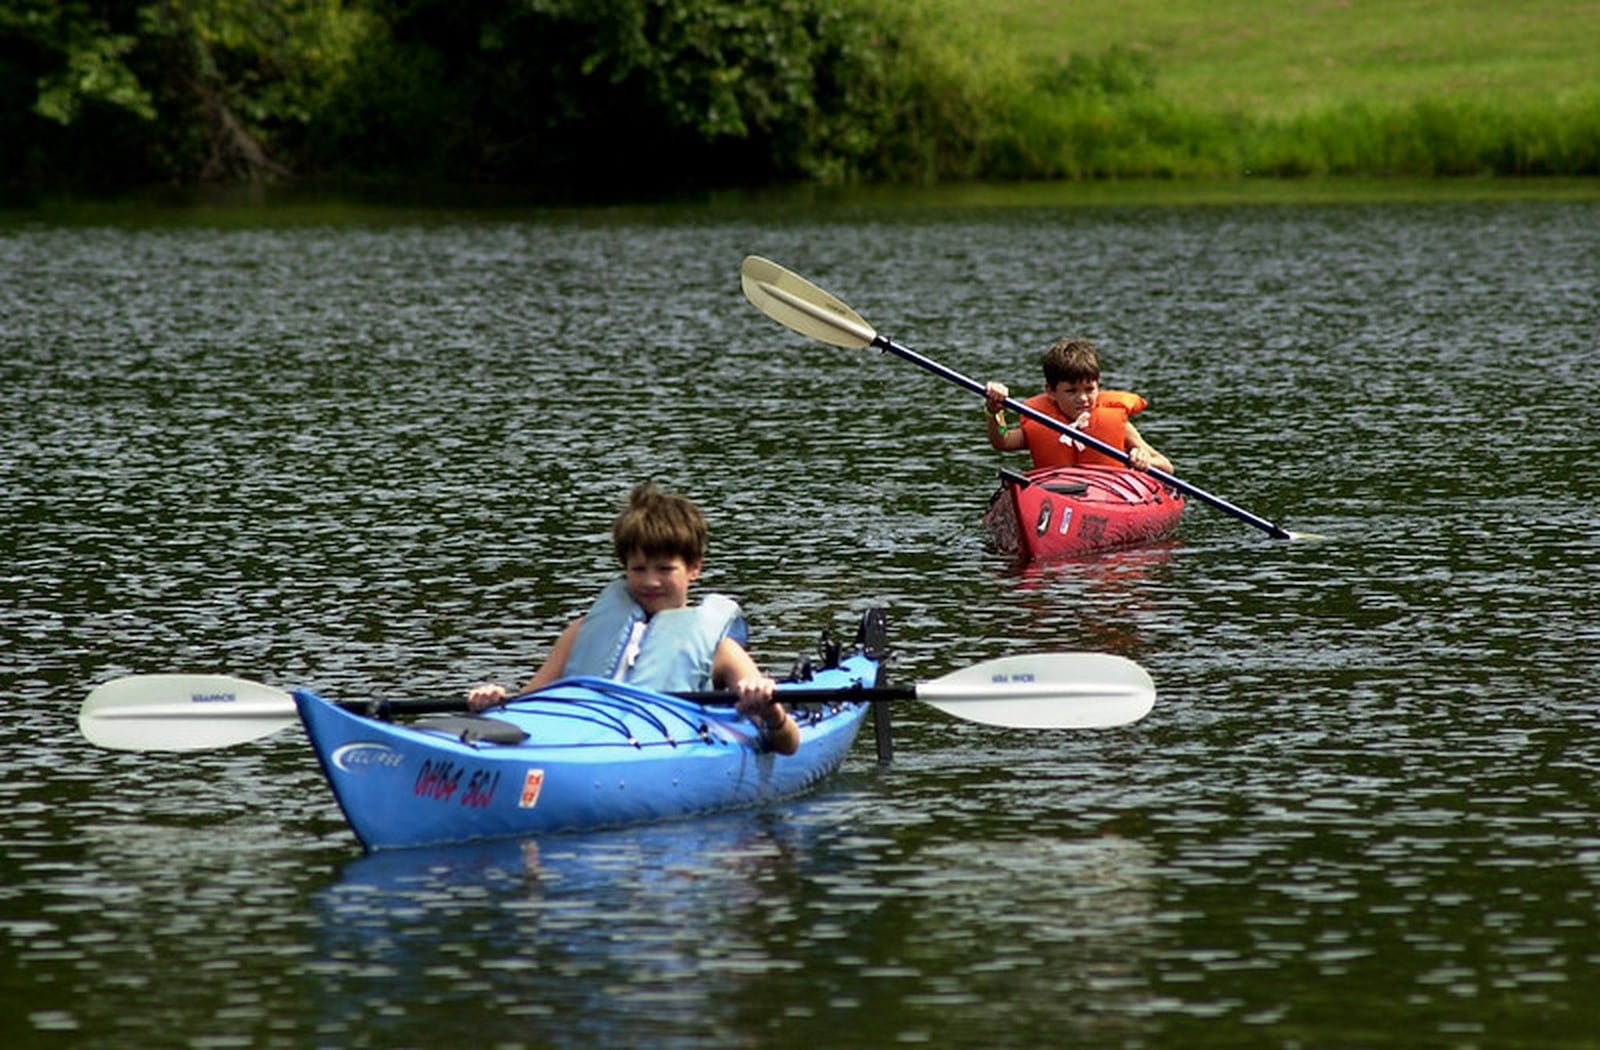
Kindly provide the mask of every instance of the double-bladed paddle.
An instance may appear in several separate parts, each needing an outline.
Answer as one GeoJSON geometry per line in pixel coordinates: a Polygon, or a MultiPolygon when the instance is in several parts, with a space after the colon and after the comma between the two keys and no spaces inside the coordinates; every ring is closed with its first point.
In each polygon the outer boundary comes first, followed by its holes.
{"type": "MultiPolygon", "coordinates": [[[[741,268],[741,284],[746,295],[759,310],[792,330],[831,345],[851,349],[878,348],[894,354],[984,397],[987,387],[878,333],[847,304],[796,274],[767,259],[753,255],[745,258],[741,268]]],[[[1311,539],[1313,535],[1294,533],[1159,469],[1149,468],[1148,473],[1161,482],[1186,493],[1278,539],[1311,539]]],[[[1003,403],[1015,413],[1055,429],[1126,464],[1129,454],[1092,435],[1071,427],[1008,396],[1003,403]]]]}
{"type": "MultiPolygon", "coordinates": [[[[1053,653],[1010,656],[984,661],[924,683],[905,687],[849,688],[780,688],[779,699],[785,703],[918,699],[953,717],[984,724],[1019,729],[1073,729],[1114,727],[1138,721],[1152,709],[1156,694],[1152,679],[1140,664],[1106,653],[1053,653]]],[[[120,677],[93,688],[79,712],[79,729],[92,744],[118,750],[183,751],[225,747],[269,736],[298,720],[292,694],[274,687],[219,674],[151,674],[120,677]]],[[[381,706],[386,716],[468,711],[463,700],[385,701],[381,706]]],[[[732,705],[735,693],[674,694],[683,699],[710,705],[732,705]]],[[[345,708],[366,713],[371,704],[346,701],[345,708]]],[[[515,706],[520,697],[504,702],[515,706]]]]}

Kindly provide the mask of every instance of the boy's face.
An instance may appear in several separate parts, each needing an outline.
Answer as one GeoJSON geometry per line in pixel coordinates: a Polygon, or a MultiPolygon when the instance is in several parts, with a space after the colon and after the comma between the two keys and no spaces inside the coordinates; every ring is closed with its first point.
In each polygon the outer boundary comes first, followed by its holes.
{"type": "Polygon", "coordinates": [[[1092,408],[1099,392],[1100,387],[1099,380],[1095,379],[1071,380],[1062,381],[1046,389],[1064,417],[1070,420],[1075,420],[1084,412],[1092,408]]]}
{"type": "Polygon", "coordinates": [[[633,552],[626,561],[626,586],[631,596],[650,615],[660,611],[685,607],[688,603],[689,586],[701,575],[701,563],[688,564],[681,556],[648,556],[641,552],[633,552]]]}

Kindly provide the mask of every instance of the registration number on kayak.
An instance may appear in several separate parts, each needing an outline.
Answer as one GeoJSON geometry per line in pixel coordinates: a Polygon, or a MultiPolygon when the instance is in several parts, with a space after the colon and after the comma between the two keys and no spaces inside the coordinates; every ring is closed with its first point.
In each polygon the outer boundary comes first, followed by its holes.
{"type": "Polygon", "coordinates": [[[465,768],[451,761],[426,760],[423,764],[414,785],[414,793],[419,797],[443,802],[458,801],[460,805],[473,808],[487,808],[491,803],[501,775],[498,771],[477,770],[468,775],[465,768]]]}

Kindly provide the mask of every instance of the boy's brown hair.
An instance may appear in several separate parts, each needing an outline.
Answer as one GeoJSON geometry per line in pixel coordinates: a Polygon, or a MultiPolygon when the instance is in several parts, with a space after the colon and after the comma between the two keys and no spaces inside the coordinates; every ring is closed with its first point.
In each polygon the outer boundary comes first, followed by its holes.
{"type": "Polygon", "coordinates": [[[631,491],[628,506],[614,522],[612,532],[616,556],[625,567],[632,554],[639,553],[651,558],[679,556],[690,567],[703,563],[708,537],[707,522],[698,506],[688,498],[663,491],[652,482],[643,482],[631,491]]]}
{"type": "Polygon", "coordinates": [[[1050,346],[1041,359],[1047,387],[1052,388],[1062,382],[1098,381],[1100,377],[1100,365],[1096,348],[1089,340],[1078,337],[1065,337],[1050,346]]]}

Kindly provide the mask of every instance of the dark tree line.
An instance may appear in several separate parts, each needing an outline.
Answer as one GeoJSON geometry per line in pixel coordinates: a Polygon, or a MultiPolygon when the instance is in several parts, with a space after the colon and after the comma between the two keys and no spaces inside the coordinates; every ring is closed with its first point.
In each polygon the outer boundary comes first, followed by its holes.
{"type": "Polygon", "coordinates": [[[951,107],[932,98],[906,17],[859,0],[151,0],[0,0],[0,178],[15,185],[227,181],[334,175],[621,187],[645,184],[749,184],[791,178],[917,177],[945,165],[940,153],[962,145],[941,129],[951,107]]]}

